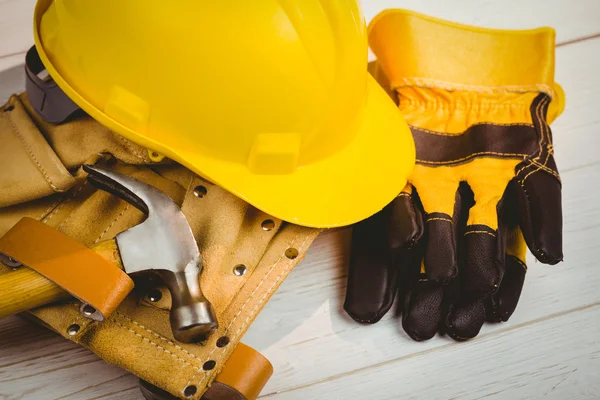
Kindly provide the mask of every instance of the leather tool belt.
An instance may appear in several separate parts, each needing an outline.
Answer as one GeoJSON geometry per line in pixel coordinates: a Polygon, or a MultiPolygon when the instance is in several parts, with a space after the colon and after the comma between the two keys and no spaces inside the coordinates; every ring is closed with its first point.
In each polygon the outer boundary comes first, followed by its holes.
{"type": "MultiPolygon", "coordinates": [[[[95,296],[95,278],[80,280],[81,286],[65,287],[75,297],[30,311],[27,313],[66,338],[81,344],[105,360],[128,370],[144,380],[143,390],[147,396],[160,396],[156,391],[186,399],[255,399],[271,374],[271,367],[266,358],[238,342],[262,308],[294,267],[303,257],[320,230],[301,227],[278,220],[254,208],[238,198],[167,159],[155,163],[147,150],[111,132],[86,115],[72,116],[66,123],[55,125],[46,121],[33,110],[25,94],[12,96],[0,110],[0,201],[0,236],[4,236],[26,217],[62,233],[76,243],[81,257],[86,257],[83,246],[90,248],[140,223],[145,217],[140,211],[121,200],[88,184],[82,164],[97,164],[134,177],[163,191],[179,205],[189,222],[202,254],[204,267],[201,284],[217,312],[220,327],[206,342],[195,344],[174,342],[169,323],[170,293],[153,280],[136,279],[136,286],[128,295],[103,309],[103,321],[92,319],[82,311],[82,304],[95,296]],[[76,294],[82,286],[85,293],[76,294]]],[[[115,274],[123,283],[119,287],[123,295],[131,289],[123,275],[115,274]]],[[[0,274],[10,274],[12,270],[8,265],[0,265],[0,274]]],[[[9,253],[19,249],[4,246],[2,251],[9,253]]],[[[79,260],[73,268],[84,268],[79,260]]],[[[51,276],[55,282],[65,277],[51,276]]]]}

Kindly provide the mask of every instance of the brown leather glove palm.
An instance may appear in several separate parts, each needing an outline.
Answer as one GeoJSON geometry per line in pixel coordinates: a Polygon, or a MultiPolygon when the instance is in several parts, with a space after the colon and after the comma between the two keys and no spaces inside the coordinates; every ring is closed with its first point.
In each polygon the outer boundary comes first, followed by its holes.
{"type": "Polygon", "coordinates": [[[559,115],[564,105],[562,91],[554,82],[554,32],[550,29],[523,31],[498,31],[462,26],[399,10],[389,10],[375,18],[369,28],[369,41],[377,60],[376,77],[394,95],[412,131],[417,151],[417,163],[407,186],[391,204],[380,213],[355,226],[345,310],[358,322],[376,323],[390,308],[399,292],[404,329],[415,340],[429,339],[439,330],[445,331],[457,341],[476,336],[485,319],[492,321],[507,320],[516,306],[525,277],[525,242],[541,262],[554,264],[562,260],[561,184],[553,157],[551,133],[548,124],[559,115]]]}

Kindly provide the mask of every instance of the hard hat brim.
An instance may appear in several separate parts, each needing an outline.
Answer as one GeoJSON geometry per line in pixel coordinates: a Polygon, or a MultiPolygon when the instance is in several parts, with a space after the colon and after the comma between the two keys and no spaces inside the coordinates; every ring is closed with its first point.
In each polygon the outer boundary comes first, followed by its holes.
{"type": "Polygon", "coordinates": [[[293,174],[279,175],[258,175],[251,172],[246,166],[211,157],[205,154],[190,152],[186,149],[169,148],[149,141],[144,137],[115,121],[86,101],[52,70],[51,75],[66,94],[93,118],[115,132],[141,145],[158,152],[180,163],[204,178],[222,187],[259,209],[277,218],[303,226],[329,228],[350,225],[365,219],[379,211],[395,198],[405,185],[415,163],[415,148],[409,128],[395,104],[373,78],[369,76],[368,82],[366,107],[360,129],[348,145],[332,156],[310,165],[298,168],[293,174]]]}
{"type": "MultiPolygon", "coordinates": [[[[277,218],[303,226],[329,228],[349,225],[365,219],[379,211],[395,198],[405,185],[415,163],[415,148],[409,128],[397,107],[375,80],[369,74],[366,90],[366,100],[359,130],[351,141],[343,148],[332,155],[311,164],[297,168],[292,174],[264,175],[253,173],[244,165],[216,158],[201,152],[193,152],[183,146],[176,148],[155,142],[114,120],[96,107],[73,88],[52,65],[41,43],[37,21],[34,25],[34,36],[38,53],[49,74],[60,88],[79,106],[101,124],[140,145],[166,156],[183,165],[204,178],[222,187],[259,209],[277,218]]],[[[39,5],[35,12],[40,14],[44,7],[39,5]]],[[[39,14],[34,19],[39,22],[39,14]]]]}
{"type": "MultiPolygon", "coordinates": [[[[398,108],[374,79],[369,75],[368,81],[366,107],[360,128],[352,141],[339,152],[318,162],[298,168],[293,174],[279,175],[256,175],[245,166],[202,155],[177,152],[177,160],[198,174],[226,189],[261,210],[280,219],[300,225],[313,227],[328,228],[350,225],[367,218],[379,211],[393,200],[404,187],[415,163],[415,147],[410,130],[398,108]]],[[[170,157],[174,157],[173,152],[166,152],[170,157]]]]}

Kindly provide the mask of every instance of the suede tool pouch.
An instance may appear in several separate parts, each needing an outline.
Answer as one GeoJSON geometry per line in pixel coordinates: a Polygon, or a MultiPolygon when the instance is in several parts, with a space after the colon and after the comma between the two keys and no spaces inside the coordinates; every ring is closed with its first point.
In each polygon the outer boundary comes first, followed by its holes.
{"type": "MultiPolygon", "coordinates": [[[[158,282],[136,276],[136,288],[106,321],[96,322],[84,317],[79,310],[80,303],[74,299],[31,310],[31,315],[66,338],[81,344],[109,362],[120,366],[178,398],[199,399],[213,382],[251,323],[288,274],[303,257],[320,230],[296,226],[274,218],[169,160],[153,163],[146,150],[117,136],[85,115],[61,125],[51,125],[39,119],[31,110],[25,96],[12,96],[0,114],[0,140],[8,145],[0,149],[0,177],[0,236],[4,234],[24,216],[39,220],[90,247],[142,222],[146,216],[133,206],[88,184],[80,167],[84,163],[96,163],[134,177],[158,188],[180,205],[190,224],[200,249],[204,265],[201,282],[205,295],[216,308],[219,329],[205,343],[185,344],[174,341],[169,323],[170,293],[158,282]]],[[[0,274],[9,273],[10,269],[0,264],[0,274]]]]}

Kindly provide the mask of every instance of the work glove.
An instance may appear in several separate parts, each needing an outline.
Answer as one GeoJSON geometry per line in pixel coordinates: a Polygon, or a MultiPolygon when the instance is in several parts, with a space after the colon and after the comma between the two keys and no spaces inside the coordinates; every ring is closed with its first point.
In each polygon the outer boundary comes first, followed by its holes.
{"type": "Polygon", "coordinates": [[[429,340],[437,331],[445,332],[455,340],[465,340],[477,335],[485,320],[497,322],[508,320],[516,307],[526,275],[525,243],[540,262],[554,264],[562,260],[561,182],[553,156],[552,136],[549,125],[564,109],[564,93],[554,81],[554,30],[547,28],[525,31],[490,30],[460,25],[401,10],[388,10],[375,17],[369,27],[369,43],[377,59],[372,73],[395,99],[411,128],[417,151],[417,163],[404,190],[384,210],[354,227],[345,310],[358,322],[375,323],[387,313],[398,294],[404,331],[415,340],[429,340]]]}

